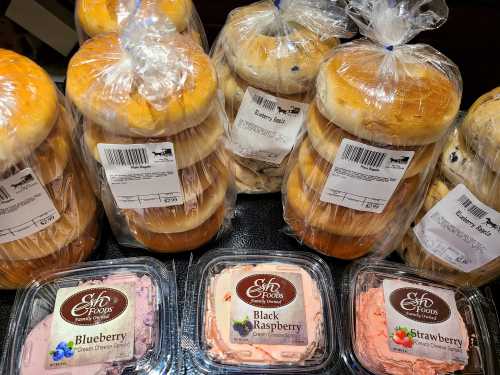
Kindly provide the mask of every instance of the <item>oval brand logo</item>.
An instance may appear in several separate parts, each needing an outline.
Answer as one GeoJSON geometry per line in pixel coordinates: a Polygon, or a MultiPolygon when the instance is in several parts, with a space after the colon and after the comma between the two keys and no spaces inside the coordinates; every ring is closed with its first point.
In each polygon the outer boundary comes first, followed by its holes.
{"type": "Polygon", "coordinates": [[[440,323],[448,320],[451,314],[451,310],[447,302],[437,295],[426,290],[415,288],[401,288],[393,291],[390,295],[390,302],[394,309],[404,316],[410,319],[418,322],[431,324],[440,323]]]}
{"type": "Polygon", "coordinates": [[[115,319],[125,311],[128,305],[128,299],[126,295],[120,291],[112,288],[92,288],[74,294],[66,299],[62,304],[60,308],[60,315],[65,321],[71,324],[81,326],[88,326],[102,324],[115,319]]]}
{"type": "Polygon", "coordinates": [[[276,275],[268,274],[258,274],[244,278],[237,283],[236,290],[238,297],[246,303],[253,306],[263,308],[277,308],[285,306],[291,303],[296,297],[297,293],[293,284],[284,278],[276,275]]]}

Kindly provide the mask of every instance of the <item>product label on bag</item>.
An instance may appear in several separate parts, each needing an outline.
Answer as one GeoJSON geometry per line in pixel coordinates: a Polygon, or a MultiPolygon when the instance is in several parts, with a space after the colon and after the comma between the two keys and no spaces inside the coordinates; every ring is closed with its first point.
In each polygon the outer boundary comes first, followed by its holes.
{"type": "Polygon", "coordinates": [[[0,182],[0,243],[4,243],[20,239],[40,231],[56,222],[60,217],[60,215],[46,191],[30,168],[27,168],[0,182]]]}
{"type": "Polygon", "coordinates": [[[307,112],[308,105],[303,103],[276,97],[258,89],[248,87],[244,96],[233,126],[231,134],[231,141],[234,153],[242,157],[254,159],[279,165],[292,149],[302,125],[304,116],[307,112]]]}
{"type": "Polygon", "coordinates": [[[135,339],[135,283],[124,283],[110,286],[96,285],[81,286],[68,288],[62,288],[57,291],[47,357],[46,368],[51,369],[74,366],[80,366],[94,363],[98,363],[129,360],[133,358],[135,339]]]}
{"type": "Polygon", "coordinates": [[[118,207],[124,209],[162,207],[173,206],[183,204],[184,200],[177,169],[173,144],[169,142],[162,143],[138,144],[98,144],[98,149],[101,161],[105,171],[107,180],[118,207]]]}
{"type": "Polygon", "coordinates": [[[445,198],[435,205],[414,228],[414,232],[421,245],[430,253],[458,270],[465,272],[471,272],[481,267],[500,256],[500,213],[482,203],[461,183],[447,194],[445,198]]]}
{"type": "Polygon", "coordinates": [[[403,151],[380,148],[347,139],[343,139],[321,195],[321,201],[357,210],[378,213],[382,212],[393,194],[411,162],[414,155],[414,151],[403,151]]]}
{"type": "Polygon", "coordinates": [[[454,291],[410,283],[398,280],[384,279],[383,286],[388,335],[388,344],[391,351],[401,353],[438,360],[465,363],[468,359],[466,350],[468,337],[460,323],[460,316],[456,304],[454,291]]]}
{"type": "Polygon", "coordinates": [[[247,344],[292,345],[300,346],[308,344],[307,329],[305,315],[304,295],[301,275],[297,273],[280,272],[272,273],[247,272],[242,274],[233,276],[233,284],[235,288],[231,302],[230,339],[232,343],[247,344]]]}

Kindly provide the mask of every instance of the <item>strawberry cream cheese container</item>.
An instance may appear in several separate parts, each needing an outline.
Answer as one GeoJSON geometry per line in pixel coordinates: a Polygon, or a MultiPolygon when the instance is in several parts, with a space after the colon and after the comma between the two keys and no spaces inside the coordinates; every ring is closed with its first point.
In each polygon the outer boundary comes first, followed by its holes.
{"type": "Polygon", "coordinates": [[[489,375],[498,374],[495,361],[497,355],[493,349],[498,340],[492,332],[497,332],[498,321],[494,318],[493,303],[474,288],[461,288],[447,284],[437,276],[425,271],[420,271],[395,263],[373,260],[363,260],[352,265],[346,273],[343,285],[343,301],[345,324],[341,346],[345,364],[350,374],[377,375],[409,375],[482,374],[489,375]]]}
{"type": "Polygon", "coordinates": [[[151,258],[144,257],[104,261],[90,262],[43,275],[17,295],[11,318],[5,350],[2,361],[2,368],[8,375],[110,375],[133,374],[179,374],[179,361],[177,311],[175,273],[167,266],[151,258]]]}
{"type": "Polygon", "coordinates": [[[192,268],[186,286],[186,298],[183,319],[181,344],[184,354],[187,374],[339,374],[340,360],[337,343],[338,333],[337,319],[338,315],[334,284],[329,268],[319,257],[307,253],[251,250],[232,250],[218,249],[205,254],[192,268]]]}

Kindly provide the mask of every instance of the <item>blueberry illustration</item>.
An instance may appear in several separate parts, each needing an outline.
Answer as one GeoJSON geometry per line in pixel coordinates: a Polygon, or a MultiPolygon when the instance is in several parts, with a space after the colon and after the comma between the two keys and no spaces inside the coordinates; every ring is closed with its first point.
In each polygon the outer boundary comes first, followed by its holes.
{"type": "Polygon", "coordinates": [[[69,358],[73,357],[74,355],[74,350],[70,348],[66,348],[64,351],[64,357],[69,358]]]}
{"type": "Polygon", "coordinates": [[[56,349],[52,355],[52,360],[56,362],[62,360],[64,357],[64,351],[61,349],[56,349]]]}
{"type": "Polygon", "coordinates": [[[67,347],[67,343],[63,341],[61,342],[56,346],[56,350],[59,349],[63,350],[64,351],[67,347]]]}

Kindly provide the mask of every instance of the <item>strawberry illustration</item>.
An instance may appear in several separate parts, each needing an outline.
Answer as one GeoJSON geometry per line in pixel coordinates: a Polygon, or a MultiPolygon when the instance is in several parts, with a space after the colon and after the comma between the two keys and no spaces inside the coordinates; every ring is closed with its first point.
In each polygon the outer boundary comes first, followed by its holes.
{"type": "Polygon", "coordinates": [[[395,330],[391,337],[394,343],[398,345],[403,346],[407,348],[412,348],[414,343],[413,338],[414,334],[412,334],[408,328],[398,326],[395,330]]]}

